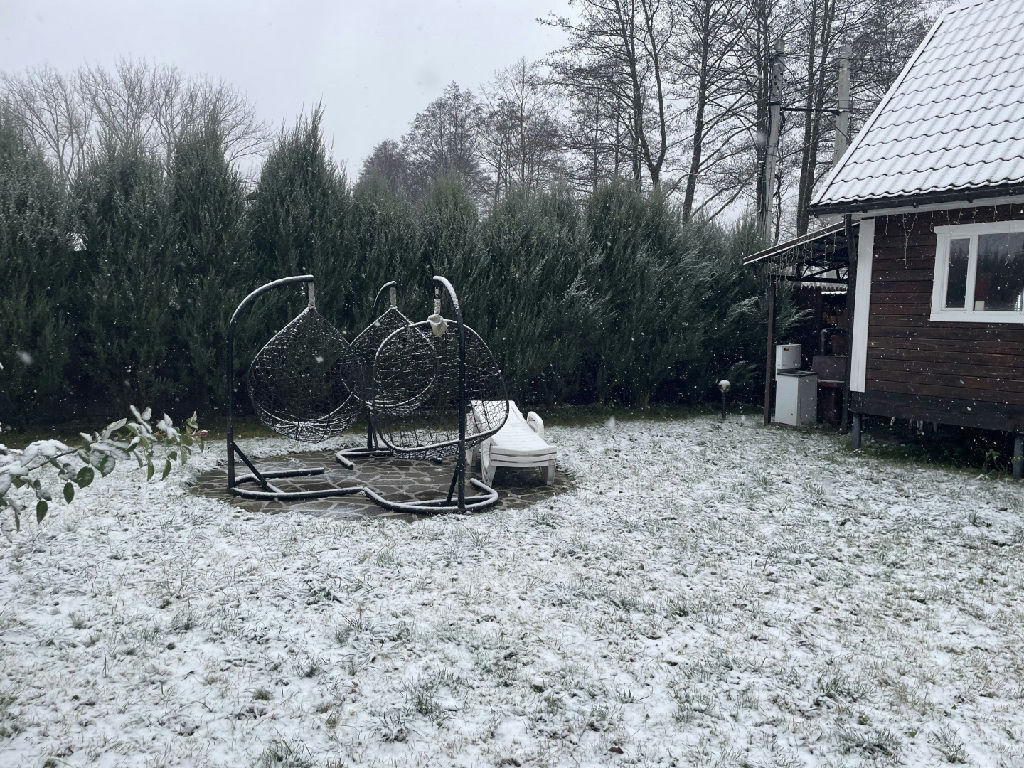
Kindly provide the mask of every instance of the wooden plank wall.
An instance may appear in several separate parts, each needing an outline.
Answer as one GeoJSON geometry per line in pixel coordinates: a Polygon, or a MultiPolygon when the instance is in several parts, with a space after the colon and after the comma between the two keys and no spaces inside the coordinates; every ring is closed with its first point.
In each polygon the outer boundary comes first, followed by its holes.
{"type": "Polygon", "coordinates": [[[934,322],[929,320],[936,244],[935,226],[1016,219],[1024,219],[1024,206],[1017,204],[878,217],[876,223],[869,320],[869,334],[865,396],[894,403],[908,403],[907,396],[919,396],[933,407],[941,400],[949,401],[949,409],[969,413],[980,404],[992,403],[998,412],[1024,412],[1024,324],[934,322]]]}

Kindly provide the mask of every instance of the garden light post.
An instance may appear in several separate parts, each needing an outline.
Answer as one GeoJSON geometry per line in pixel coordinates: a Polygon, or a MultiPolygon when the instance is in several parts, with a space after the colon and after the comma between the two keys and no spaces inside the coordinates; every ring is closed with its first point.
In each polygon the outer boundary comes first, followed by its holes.
{"type": "Polygon", "coordinates": [[[727,393],[731,387],[730,381],[726,379],[722,379],[717,384],[721,392],[721,417],[723,421],[726,419],[726,405],[727,393]]]}

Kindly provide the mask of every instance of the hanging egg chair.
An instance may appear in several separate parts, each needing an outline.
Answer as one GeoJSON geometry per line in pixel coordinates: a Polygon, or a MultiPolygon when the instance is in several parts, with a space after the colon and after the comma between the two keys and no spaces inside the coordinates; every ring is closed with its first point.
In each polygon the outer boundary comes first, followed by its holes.
{"type": "MultiPolygon", "coordinates": [[[[392,452],[389,448],[381,446],[376,432],[373,405],[375,401],[374,362],[378,350],[383,341],[397,331],[411,326],[412,322],[398,309],[396,295],[397,283],[391,280],[380,288],[373,302],[373,312],[376,312],[382,296],[387,292],[389,299],[389,307],[351,341],[351,354],[344,361],[342,375],[349,384],[353,395],[359,400],[367,420],[367,441],[365,447],[343,449],[336,454],[336,459],[348,469],[354,468],[352,458],[391,456],[392,452]]],[[[430,387],[429,382],[421,388],[430,387]]]]}
{"type": "Polygon", "coordinates": [[[279,435],[305,442],[318,442],[341,435],[359,415],[363,404],[353,394],[343,375],[351,366],[352,351],[345,337],[316,310],[312,275],[303,275],[278,280],[258,288],[241,302],[230,320],[227,339],[228,395],[228,487],[231,492],[253,498],[298,499],[362,493],[363,489],[355,486],[317,490],[283,491],[270,480],[324,474],[324,469],[260,471],[234,440],[233,423],[234,407],[233,354],[234,329],[242,311],[260,295],[270,290],[296,283],[308,284],[308,306],[272,337],[253,358],[248,371],[248,388],[253,407],[261,422],[279,435]],[[235,478],[235,458],[240,458],[252,473],[235,478]],[[259,484],[259,490],[240,486],[251,482],[259,484]]]}
{"type": "Polygon", "coordinates": [[[249,393],[257,416],[270,429],[286,437],[305,442],[318,442],[340,435],[352,425],[361,410],[361,403],[342,373],[352,367],[353,353],[347,340],[311,303],[267,342],[254,358],[248,372],[249,393]]]}
{"type": "Polygon", "coordinates": [[[435,275],[434,313],[426,320],[393,331],[381,344],[374,358],[372,414],[379,438],[397,457],[440,460],[455,456],[455,468],[447,495],[435,499],[393,502],[367,487],[366,494],[380,505],[397,510],[430,513],[453,510],[466,511],[480,509],[497,503],[497,492],[475,478],[467,480],[478,492],[467,497],[466,452],[497,432],[507,419],[509,402],[498,362],[477,333],[464,324],[458,298],[449,280],[435,275]],[[450,298],[454,320],[441,316],[442,292],[450,298]]]}
{"type": "Polygon", "coordinates": [[[376,357],[374,371],[376,396],[373,402],[375,424],[382,440],[395,454],[409,458],[441,459],[455,455],[462,444],[468,451],[498,431],[507,419],[508,407],[504,383],[497,361],[481,337],[471,328],[456,320],[444,319],[444,331],[438,336],[434,335],[438,321],[423,321],[393,332],[381,345],[376,357]],[[464,384],[460,386],[460,369],[464,358],[464,384]],[[460,419],[465,409],[464,433],[460,434],[460,419]]]}

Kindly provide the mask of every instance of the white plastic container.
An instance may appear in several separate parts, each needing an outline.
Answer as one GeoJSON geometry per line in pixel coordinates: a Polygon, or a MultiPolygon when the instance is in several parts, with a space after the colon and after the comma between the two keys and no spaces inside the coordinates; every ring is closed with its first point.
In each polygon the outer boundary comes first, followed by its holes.
{"type": "Polygon", "coordinates": [[[776,371],[796,370],[800,368],[801,362],[801,344],[776,345],[776,371]]]}

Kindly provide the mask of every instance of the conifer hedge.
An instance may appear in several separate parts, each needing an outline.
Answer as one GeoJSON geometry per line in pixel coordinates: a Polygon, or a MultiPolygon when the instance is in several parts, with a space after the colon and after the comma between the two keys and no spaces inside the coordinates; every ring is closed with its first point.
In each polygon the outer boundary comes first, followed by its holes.
{"type": "MultiPolygon", "coordinates": [[[[119,145],[100,150],[70,189],[62,189],[44,159],[27,143],[11,121],[0,115],[0,421],[15,426],[117,415],[130,403],[150,403],[177,413],[196,411],[212,422],[224,413],[224,331],[232,309],[247,292],[272,278],[309,271],[317,275],[318,307],[351,337],[366,325],[377,286],[398,279],[400,306],[414,321],[430,313],[431,274],[446,274],[463,297],[465,317],[489,343],[503,366],[512,396],[526,405],[694,403],[712,398],[716,379],[728,376],[741,397],[757,398],[765,319],[757,276],[741,267],[742,256],[758,247],[751,227],[683,221],[671,201],[612,182],[582,200],[565,190],[534,193],[512,192],[483,214],[457,180],[441,180],[416,204],[372,174],[353,186],[331,159],[315,112],[278,138],[250,192],[224,157],[222,137],[211,127],[188,132],[177,142],[169,165],[138,147],[119,145]]],[[[300,309],[305,300],[298,290],[267,298],[239,331],[239,375],[258,345],[300,309]]]]}

